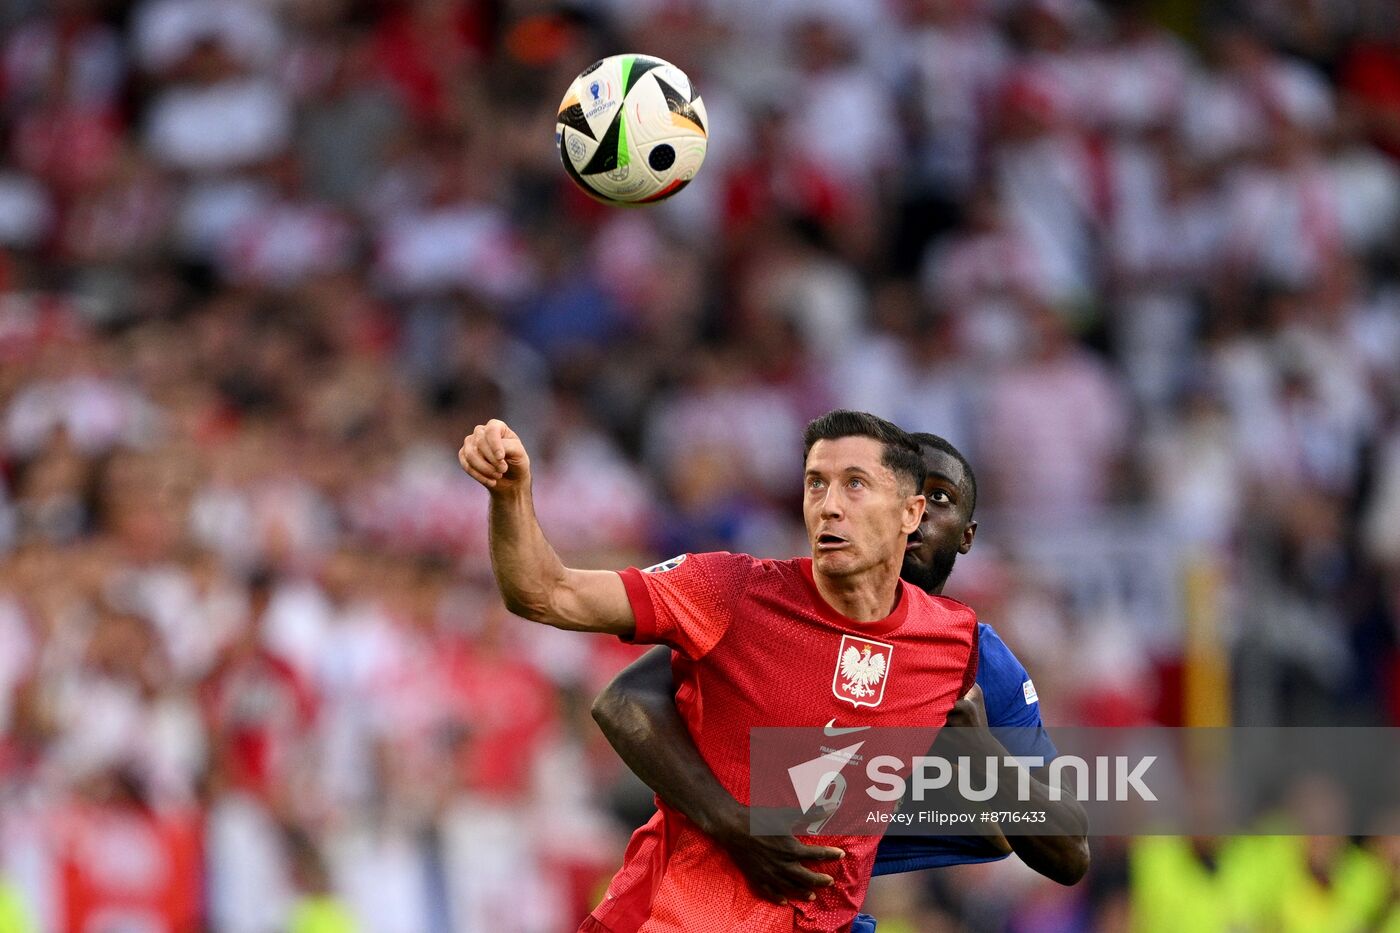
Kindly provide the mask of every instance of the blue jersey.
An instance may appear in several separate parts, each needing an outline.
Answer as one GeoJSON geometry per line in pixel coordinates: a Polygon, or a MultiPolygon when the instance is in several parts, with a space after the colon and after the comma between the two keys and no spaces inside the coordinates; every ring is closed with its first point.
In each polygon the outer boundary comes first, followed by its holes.
{"type": "MultiPolygon", "coordinates": [[[[989,727],[1017,727],[1005,743],[1010,754],[1018,756],[1042,756],[1047,762],[1058,754],[1042,724],[1037,695],[1026,669],[989,625],[978,623],[978,669],[975,682],[982,688],[989,727]]],[[[885,875],[962,864],[997,860],[1006,857],[984,837],[886,835],[879,845],[873,875],[885,875]]]]}

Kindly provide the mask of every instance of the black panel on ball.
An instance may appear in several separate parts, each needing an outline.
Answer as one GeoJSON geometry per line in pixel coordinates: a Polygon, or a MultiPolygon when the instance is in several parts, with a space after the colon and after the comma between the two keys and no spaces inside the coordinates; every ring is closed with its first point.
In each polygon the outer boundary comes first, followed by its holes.
{"type": "Polygon", "coordinates": [[[597,140],[592,128],[584,116],[581,104],[575,103],[558,114],[558,122],[583,134],[592,140],[597,140]]]}
{"type": "Polygon", "coordinates": [[[657,76],[656,82],[661,90],[671,112],[683,117],[696,125],[702,133],[707,132],[705,127],[691,101],[682,96],[679,91],[657,76]]]}
{"type": "Polygon", "coordinates": [[[597,199],[609,203],[618,203],[611,198],[596,189],[583,178],[573,164],[566,150],[564,138],[561,134],[560,153],[562,162],[566,172],[575,183],[588,194],[597,199]]]}
{"type": "Polygon", "coordinates": [[[648,72],[665,64],[661,60],[640,55],[634,57],[624,92],[624,97],[630,92],[640,78],[648,72]]]}
{"type": "Polygon", "coordinates": [[[620,107],[590,160],[581,170],[582,175],[591,175],[611,171],[617,169],[622,116],[622,111],[620,107]]]}
{"type": "Polygon", "coordinates": [[[667,170],[674,164],[676,156],[674,148],[670,145],[662,143],[652,149],[648,157],[648,162],[652,169],[659,172],[667,170]]]}

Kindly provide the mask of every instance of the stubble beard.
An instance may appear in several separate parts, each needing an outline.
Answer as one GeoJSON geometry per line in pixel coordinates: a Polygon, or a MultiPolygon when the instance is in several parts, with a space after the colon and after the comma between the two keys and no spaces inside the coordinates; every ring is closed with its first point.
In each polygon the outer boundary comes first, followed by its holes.
{"type": "Polygon", "coordinates": [[[950,575],[958,556],[957,548],[949,548],[944,551],[935,552],[930,564],[926,566],[914,559],[912,555],[906,555],[901,571],[901,577],[907,582],[931,594],[942,588],[950,575]]]}

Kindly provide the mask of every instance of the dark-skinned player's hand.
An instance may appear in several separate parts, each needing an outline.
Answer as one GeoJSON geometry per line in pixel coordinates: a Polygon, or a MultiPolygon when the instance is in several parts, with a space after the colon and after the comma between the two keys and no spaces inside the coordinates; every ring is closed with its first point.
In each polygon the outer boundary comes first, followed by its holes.
{"type": "MultiPolygon", "coordinates": [[[[1005,753],[994,737],[989,727],[981,685],[974,684],[963,697],[956,701],[946,720],[945,729],[940,732],[936,750],[947,756],[968,756],[973,759],[991,756],[999,758],[1005,753]]],[[[953,761],[955,769],[959,762],[953,761]]]]}
{"type": "MultiPolygon", "coordinates": [[[[1004,752],[995,742],[989,727],[983,692],[980,686],[974,683],[970,690],[955,703],[947,718],[946,725],[958,729],[958,734],[944,733],[952,749],[970,753],[975,757],[979,753],[990,753],[998,757],[1004,752]]],[[[979,823],[980,834],[985,835],[1002,854],[1009,854],[1013,849],[1000,831],[979,823]]],[[[981,782],[985,786],[986,774],[979,774],[973,783],[981,782]]]]}
{"type": "Polygon", "coordinates": [[[983,693],[980,685],[974,683],[970,690],[955,703],[946,720],[946,725],[952,727],[982,729],[988,729],[988,722],[983,693]]]}
{"type": "Polygon", "coordinates": [[[818,863],[842,858],[845,854],[842,849],[826,846],[807,845],[791,835],[751,835],[746,814],[742,819],[730,820],[728,826],[715,834],[715,838],[731,857],[759,896],[782,905],[790,900],[809,900],[815,898],[815,890],[834,884],[832,876],[808,868],[804,863],[818,863]]]}

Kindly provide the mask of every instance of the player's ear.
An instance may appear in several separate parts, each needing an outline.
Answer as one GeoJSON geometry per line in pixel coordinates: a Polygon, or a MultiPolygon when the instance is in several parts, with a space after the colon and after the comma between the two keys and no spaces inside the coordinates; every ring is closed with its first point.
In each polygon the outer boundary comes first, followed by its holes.
{"type": "Polygon", "coordinates": [[[906,497],[903,510],[902,533],[906,535],[910,534],[921,525],[924,514],[927,499],[921,493],[906,497]]]}
{"type": "Polygon", "coordinates": [[[971,521],[965,526],[959,548],[959,553],[964,554],[968,553],[972,547],[978,525],[977,521],[971,521]]]}

